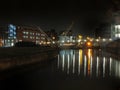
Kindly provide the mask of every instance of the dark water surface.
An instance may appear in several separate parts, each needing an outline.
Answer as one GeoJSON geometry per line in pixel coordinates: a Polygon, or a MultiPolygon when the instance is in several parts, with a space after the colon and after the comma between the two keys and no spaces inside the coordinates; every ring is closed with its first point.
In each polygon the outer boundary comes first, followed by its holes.
{"type": "Polygon", "coordinates": [[[89,49],[84,50],[80,49],[81,50],[74,50],[70,49],[68,50],[61,50],[58,55],[55,59],[46,61],[47,62],[43,62],[36,64],[27,66],[19,67],[15,68],[17,69],[7,70],[6,71],[0,73],[0,90],[120,90],[120,61],[118,57],[114,58],[113,55],[106,53],[101,50],[97,50],[89,49]]]}

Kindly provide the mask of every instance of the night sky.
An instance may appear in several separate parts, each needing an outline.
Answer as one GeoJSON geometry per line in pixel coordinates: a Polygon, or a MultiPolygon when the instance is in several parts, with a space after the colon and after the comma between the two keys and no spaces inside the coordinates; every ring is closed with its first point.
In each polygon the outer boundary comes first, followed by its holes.
{"type": "Polygon", "coordinates": [[[38,0],[40,1],[34,0],[5,0],[4,1],[0,3],[0,25],[2,25],[12,23],[18,25],[24,25],[33,26],[37,25],[39,26],[45,31],[52,29],[54,29],[58,32],[65,30],[70,26],[73,21],[74,23],[74,24],[72,28],[72,31],[76,34],[92,35],[94,28],[100,23],[104,21],[106,21],[106,15],[107,11],[111,8],[111,1],[109,0],[38,0]]]}

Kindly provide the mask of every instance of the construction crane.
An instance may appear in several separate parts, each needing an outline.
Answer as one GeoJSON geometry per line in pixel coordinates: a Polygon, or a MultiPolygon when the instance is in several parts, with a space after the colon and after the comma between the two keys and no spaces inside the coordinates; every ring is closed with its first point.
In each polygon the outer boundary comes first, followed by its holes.
{"type": "Polygon", "coordinates": [[[55,42],[53,45],[53,41],[42,29],[38,26],[36,26],[38,30],[41,30],[39,31],[45,35],[47,40],[50,41],[52,46],[57,46],[55,42]]]}
{"type": "Polygon", "coordinates": [[[63,36],[67,36],[67,35],[72,28],[74,24],[73,20],[72,22],[68,28],[67,28],[65,32],[62,33],[63,36]]]}

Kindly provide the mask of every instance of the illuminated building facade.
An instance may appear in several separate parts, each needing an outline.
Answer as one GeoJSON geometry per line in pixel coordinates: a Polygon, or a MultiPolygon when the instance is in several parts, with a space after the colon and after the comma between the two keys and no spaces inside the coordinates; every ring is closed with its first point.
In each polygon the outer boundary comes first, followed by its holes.
{"type": "Polygon", "coordinates": [[[23,26],[17,26],[10,24],[8,26],[4,27],[0,27],[0,46],[7,47],[15,46],[13,45],[17,42],[23,42],[21,41],[29,42],[33,42],[37,44],[44,45],[45,45],[47,41],[46,36],[46,35],[43,31],[38,29],[38,28],[29,27],[23,26]]]}
{"type": "Polygon", "coordinates": [[[113,13],[113,21],[111,27],[111,38],[116,39],[120,38],[120,11],[119,10],[113,13]]]}
{"type": "Polygon", "coordinates": [[[5,46],[6,47],[13,46],[16,41],[16,26],[15,26],[11,24],[9,24],[9,25],[4,27],[0,27],[0,46],[5,46]]]}
{"type": "Polygon", "coordinates": [[[69,31],[65,32],[67,31],[62,32],[62,33],[59,37],[59,45],[62,46],[74,46],[76,42],[76,36],[73,35],[71,30],[69,31]]]}
{"type": "Polygon", "coordinates": [[[8,29],[5,25],[5,27],[1,26],[3,27],[0,27],[0,46],[2,46],[6,44],[8,37],[8,29]]]}
{"type": "Polygon", "coordinates": [[[30,42],[35,42],[37,44],[44,44],[46,41],[45,34],[41,32],[41,31],[36,28],[28,27],[22,27],[18,26],[17,29],[17,41],[19,42],[23,41],[30,42]]]}
{"type": "Polygon", "coordinates": [[[115,39],[120,38],[120,25],[112,25],[111,30],[111,37],[115,39]]]}

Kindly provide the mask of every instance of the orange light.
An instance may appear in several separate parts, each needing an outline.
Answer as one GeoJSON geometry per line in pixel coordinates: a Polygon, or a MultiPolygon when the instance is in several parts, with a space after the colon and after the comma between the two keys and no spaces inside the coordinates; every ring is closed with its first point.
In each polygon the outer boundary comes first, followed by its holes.
{"type": "Polygon", "coordinates": [[[91,46],[91,42],[87,42],[87,45],[90,46],[91,46]]]}

